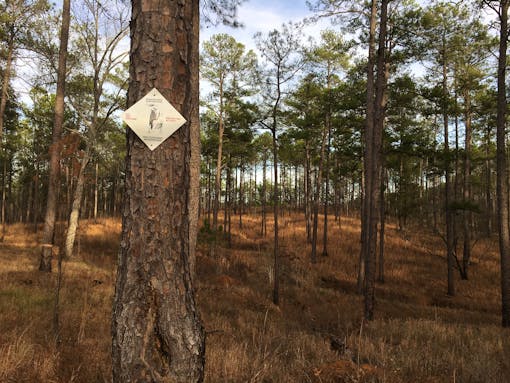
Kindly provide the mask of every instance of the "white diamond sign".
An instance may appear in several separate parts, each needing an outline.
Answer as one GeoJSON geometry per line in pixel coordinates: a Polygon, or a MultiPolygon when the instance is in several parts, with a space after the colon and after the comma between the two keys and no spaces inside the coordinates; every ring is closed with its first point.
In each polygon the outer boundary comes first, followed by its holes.
{"type": "Polygon", "coordinates": [[[122,115],[122,119],[138,136],[152,151],[170,136],[186,122],[184,118],[166,99],[155,87],[146,95],[128,109],[122,115]]]}

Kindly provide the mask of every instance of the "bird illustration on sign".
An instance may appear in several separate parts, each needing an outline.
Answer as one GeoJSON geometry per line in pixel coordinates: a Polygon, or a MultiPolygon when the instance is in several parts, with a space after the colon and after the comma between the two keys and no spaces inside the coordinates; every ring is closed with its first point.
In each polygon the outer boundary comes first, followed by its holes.
{"type": "Polygon", "coordinates": [[[122,114],[122,119],[152,151],[169,137],[187,121],[184,118],[166,99],[155,87],[136,103],[122,114]]]}

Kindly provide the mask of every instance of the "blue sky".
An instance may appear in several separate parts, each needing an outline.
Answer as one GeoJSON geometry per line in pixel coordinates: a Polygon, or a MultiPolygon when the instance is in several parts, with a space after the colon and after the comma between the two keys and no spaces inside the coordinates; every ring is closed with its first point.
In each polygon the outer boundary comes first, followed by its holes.
{"type": "MultiPolygon", "coordinates": [[[[255,49],[255,45],[253,37],[256,32],[267,32],[279,27],[284,23],[290,21],[298,22],[312,15],[306,4],[306,0],[247,0],[240,6],[238,14],[238,19],[244,26],[240,28],[232,28],[221,25],[216,27],[205,27],[201,28],[200,35],[202,42],[217,33],[225,33],[230,34],[249,49],[255,49]]],[[[22,100],[29,103],[31,102],[27,95],[31,84],[19,80],[23,77],[28,77],[32,70],[30,65],[19,62],[18,73],[20,76],[14,79],[14,86],[20,91],[22,100]]],[[[330,26],[329,21],[323,19],[319,24],[306,27],[302,32],[303,38],[304,42],[308,35],[319,36],[320,31],[330,26]]],[[[53,0],[56,9],[60,9],[62,5],[61,0],[53,0]]]]}
{"type": "MultiPolygon", "coordinates": [[[[223,26],[213,27],[205,27],[201,29],[201,41],[205,40],[215,33],[226,33],[231,35],[244,44],[249,48],[254,48],[253,36],[257,31],[266,32],[280,27],[282,23],[290,21],[297,22],[312,15],[307,6],[305,0],[249,0],[241,5],[238,12],[239,20],[245,27],[235,29],[223,26]]],[[[320,31],[324,29],[330,25],[327,20],[322,20],[319,24],[306,27],[302,36],[309,35],[318,36],[320,31]]]]}

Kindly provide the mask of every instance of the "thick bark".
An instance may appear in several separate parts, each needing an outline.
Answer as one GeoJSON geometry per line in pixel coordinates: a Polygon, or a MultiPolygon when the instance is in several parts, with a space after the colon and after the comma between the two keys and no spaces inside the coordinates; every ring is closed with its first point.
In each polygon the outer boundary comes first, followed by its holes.
{"type": "Polygon", "coordinates": [[[499,48],[498,71],[497,121],[497,195],[498,217],[499,241],[501,264],[502,324],[503,327],[510,327],[510,247],[509,206],[508,199],[509,195],[507,171],[506,144],[506,111],[507,107],[506,88],[506,70],[508,34],[508,10],[510,3],[508,0],[502,0],[500,10],[500,35],[499,48]]]}
{"type": "Polygon", "coordinates": [[[204,374],[204,333],[196,307],[190,268],[192,217],[196,200],[190,200],[196,195],[190,190],[193,164],[191,139],[195,136],[190,130],[198,109],[198,91],[196,79],[198,72],[198,48],[196,36],[198,25],[198,1],[175,2],[152,0],[132,0],[130,84],[128,94],[128,105],[132,105],[153,87],[157,87],[160,91],[188,121],[156,149],[151,152],[130,129],[127,134],[126,187],[123,215],[123,226],[112,322],[113,342],[112,346],[113,382],[202,382],[204,374]]]}
{"type": "MultiPolygon", "coordinates": [[[[190,172],[189,201],[192,202],[188,204],[189,220],[189,260],[191,276],[193,278],[195,274],[196,256],[196,249],[198,234],[198,227],[200,208],[199,200],[200,192],[200,170],[201,156],[200,152],[201,148],[199,110],[199,103],[196,101],[191,103],[188,118],[190,130],[190,143],[191,147],[190,160],[190,172]]],[[[190,28],[191,38],[191,48],[193,52],[199,52],[199,29],[200,25],[198,12],[194,12],[192,16],[193,17],[190,28]]],[[[195,69],[190,72],[191,89],[198,92],[199,86],[199,70],[195,69]]],[[[198,62],[192,61],[192,64],[196,64],[198,69],[198,62]]]]}
{"type": "MultiPolygon", "coordinates": [[[[60,34],[59,60],[57,74],[57,84],[54,114],[54,121],[52,133],[52,141],[50,151],[48,190],[42,241],[43,244],[54,244],[55,226],[57,211],[57,205],[59,188],[60,170],[60,144],[63,128],[66,69],[70,19],[70,0],[64,0],[63,5],[62,22],[60,34]]],[[[41,253],[41,261],[39,270],[48,272],[51,271],[51,263],[44,267],[43,256],[41,253]]]]}

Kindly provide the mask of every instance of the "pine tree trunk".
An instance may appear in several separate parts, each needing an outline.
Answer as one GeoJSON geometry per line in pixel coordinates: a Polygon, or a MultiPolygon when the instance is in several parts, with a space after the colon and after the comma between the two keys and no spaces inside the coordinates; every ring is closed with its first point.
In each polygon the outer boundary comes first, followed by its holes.
{"type": "Polygon", "coordinates": [[[497,195],[498,217],[499,241],[501,264],[502,327],[510,327],[510,249],[509,206],[508,199],[509,195],[507,171],[506,144],[506,112],[507,108],[506,87],[507,54],[508,32],[508,10],[510,1],[506,0],[502,0],[500,12],[500,35],[499,48],[498,71],[497,121],[497,195]]]}
{"type": "Polygon", "coordinates": [[[465,206],[463,224],[464,237],[462,271],[461,275],[463,279],[468,280],[468,269],[471,256],[471,239],[472,235],[471,230],[472,213],[467,203],[470,203],[471,195],[470,185],[471,169],[471,163],[470,161],[471,153],[471,100],[469,90],[467,90],[464,99],[465,107],[466,111],[465,116],[465,143],[464,158],[463,197],[465,206]]]}
{"type": "Polygon", "coordinates": [[[7,198],[7,184],[6,180],[7,176],[7,161],[5,158],[3,162],[2,182],[2,186],[1,207],[1,220],[2,228],[0,236],[0,242],[4,242],[5,237],[6,233],[6,226],[7,224],[6,219],[7,215],[6,212],[7,206],[6,202],[7,198]]]}
{"type": "Polygon", "coordinates": [[[492,233],[493,211],[492,206],[493,202],[492,197],[492,187],[491,166],[491,162],[489,157],[490,153],[491,135],[491,129],[489,124],[486,130],[486,135],[485,154],[486,160],[485,158],[486,178],[485,192],[486,214],[486,237],[489,239],[492,233]]]}
{"type": "MultiPolygon", "coordinates": [[[[380,178],[382,131],[383,133],[386,86],[386,54],[385,50],[388,0],[382,0],[381,5],[377,57],[377,80],[375,84],[375,95],[373,113],[373,121],[372,132],[367,131],[367,144],[366,153],[368,154],[366,172],[365,196],[366,202],[364,207],[365,231],[362,245],[365,268],[364,285],[364,316],[366,320],[372,320],[374,315],[376,267],[377,229],[379,218],[380,178]]],[[[372,6],[371,24],[375,22],[376,12],[372,6]]]]}
{"type": "Polygon", "coordinates": [[[312,201],[312,194],[313,196],[311,185],[311,162],[309,145],[307,142],[305,149],[306,154],[305,157],[305,180],[304,184],[305,192],[305,216],[306,224],[307,242],[312,244],[312,207],[311,209],[312,201]]]}
{"type": "Polygon", "coordinates": [[[222,160],[223,154],[223,138],[224,132],[223,109],[223,84],[221,80],[220,83],[219,89],[220,95],[220,109],[219,116],[218,139],[218,149],[216,166],[215,187],[214,199],[213,214],[213,226],[215,230],[217,230],[218,222],[219,207],[220,203],[221,185],[222,160]]]}
{"type": "Polygon", "coordinates": [[[39,167],[37,161],[35,165],[36,173],[34,177],[34,187],[33,208],[33,217],[32,215],[33,223],[33,229],[34,233],[37,233],[38,229],[39,217],[39,167]]]}
{"type": "Polygon", "coordinates": [[[383,165],[381,171],[382,172],[381,181],[380,211],[379,246],[378,272],[377,281],[381,283],[385,283],[385,272],[384,274],[385,259],[384,255],[385,251],[385,222],[386,218],[385,199],[385,183],[386,185],[385,169],[383,165]]]}
{"type": "Polygon", "coordinates": [[[244,168],[242,167],[241,166],[240,173],[239,195],[239,208],[238,206],[239,212],[239,228],[241,231],[243,227],[242,218],[243,213],[244,197],[244,190],[243,186],[244,178],[244,168]]]}
{"type": "Polygon", "coordinates": [[[98,198],[99,194],[99,190],[98,169],[99,165],[97,161],[96,162],[95,166],[94,181],[94,209],[93,214],[94,222],[97,223],[98,211],[98,202],[99,204],[98,198]]]}
{"type": "Polygon", "coordinates": [[[331,130],[330,123],[328,123],[328,129],[327,136],[328,134],[327,142],[325,164],[325,182],[324,205],[324,220],[323,241],[323,245],[322,256],[328,256],[328,218],[329,196],[329,190],[330,176],[329,178],[330,170],[329,168],[330,164],[330,157],[331,135],[331,130]]]}
{"type": "Polygon", "coordinates": [[[445,42],[443,40],[443,74],[442,72],[443,112],[444,145],[445,167],[445,188],[444,203],[446,227],[447,262],[447,293],[450,297],[455,295],[454,273],[455,258],[454,251],[455,239],[454,216],[451,207],[451,200],[453,192],[452,188],[451,179],[449,137],[449,128],[447,100],[448,95],[447,80],[447,71],[446,48],[445,42]]]}
{"type": "Polygon", "coordinates": [[[182,383],[203,382],[204,373],[205,337],[195,302],[190,263],[193,205],[198,203],[192,191],[193,144],[189,141],[197,137],[192,131],[194,124],[198,124],[198,47],[199,1],[174,2],[151,0],[132,0],[130,84],[128,94],[128,105],[132,105],[155,86],[188,121],[170,137],[151,152],[131,130],[127,132],[126,186],[123,213],[123,226],[112,322],[113,343],[112,352],[114,383],[135,382],[171,382],[182,383]]]}
{"type": "Polygon", "coordinates": [[[272,131],[273,145],[273,166],[274,168],[273,199],[274,227],[274,237],[273,260],[273,301],[275,305],[279,305],[279,276],[280,272],[279,247],[279,228],[278,224],[279,206],[279,197],[278,174],[278,150],[276,130],[277,125],[275,113],[273,116],[273,127],[272,131]]]}
{"type": "Polygon", "coordinates": [[[369,254],[369,246],[370,242],[369,229],[371,220],[372,212],[370,208],[372,192],[371,190],[373,159],[373,139],[375,115],[374,107],[375,83],[374,75],[375,59],[375,39],[377,19],[377,0],[372,0],[371,5],[368,51],[367,76],[366,103],[366,112],[365,131],[363,132],[364,152],[362,183],[361,227],[361,246],[359,259],[358,276],[357,281],[358,293],[367,293],[366,288],[366,270],[369,254]]]}
{"type": "MultiPolygon", "coordinates": [[[[57,205],[59,189],[60,167],[60,142],[63,130],[64,114],[65,81],[66,77],[67,52],[68,46],[70,18],[70,0],[64,0],[63,5],[62,22],[60,34],[59,60],[57,78],[57,86],[55,104],[55,112],[50,153],[48,191],[46,205],[42,244],[54,244],[55,228],[55,224],[57,213],[57,205]]],[[[43,256],[41,256],[39,271],[51,272],[51,262],[45,262],[43,256]]]]}
{"type": "Polygon", "coordinates": [[[267,216],[266,207],[266,186],[267,182],[266,181],[267,161],[267,157],[265,153],[264,152],[263,165],[263,174],[261,196],[262,202],[261,200],[262,207],[261,228],[261,234],[264,238],[267,234],[267,225],[266,214],[267,216]]]}

